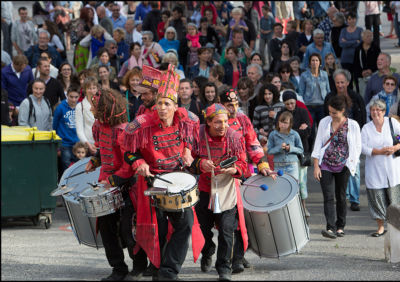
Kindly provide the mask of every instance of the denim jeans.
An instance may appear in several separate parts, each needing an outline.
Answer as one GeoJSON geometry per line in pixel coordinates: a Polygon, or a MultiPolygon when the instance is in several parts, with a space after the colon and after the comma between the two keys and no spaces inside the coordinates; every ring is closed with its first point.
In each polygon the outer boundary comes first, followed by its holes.
{"type": "Polygon", "coordinates": [[[356,173],[354,176],[350,175],[346,191],[346,197],[351,203],[355,203],[359,204],[360,182],[360,164],[357,165],[356,173]]]}
{"type": "Polygon", "coordinates": [[[286,174],[288,174],[292,176],[298,181],[299,179],[299,164],[298,162],[284,163],[279,162],[275,162],[274,165],[274,170],[276,171],[281,170],[286,174]]]}
{"type": "Polygon", "coordinates": [[[68,147],[60,146],[61,155],[61,159],[62,171],[63,172],[69,167],[72,162],[76,161],[76,157],[74,156],[72,151],[72,147],[68,147]]]}
{"type": "Polygon", "coordinates": [[[347,167],[344,167],[342,171],[338,173],[335,173],[324,170],[321,170],[322,178],[321,176],[320,183],[323,194],[324,202],[324,212],[327,223],[326,228],[327,230],[331,230],[334,232],[338,229],[344,229],[346,222],[346,214],[347,210],[346,203],[346,189],[350,173],[347,167]],[[336,213],[335,210],[335,197],[336,199],[336,213]],[[337,218],[335,222],[335,214],[337,218]]]}

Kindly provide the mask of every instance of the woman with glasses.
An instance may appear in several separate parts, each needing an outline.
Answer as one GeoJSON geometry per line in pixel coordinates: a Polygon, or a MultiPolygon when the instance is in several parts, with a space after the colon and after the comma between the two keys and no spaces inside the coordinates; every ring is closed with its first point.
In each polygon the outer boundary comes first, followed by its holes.
{"type": "Polygon", "coordinates": [[[57,77],[57,79],[61,84],[63,87],[64,93],[66,96],[67,92],[67,91],[71,84],[78,84],[78,81],[76,76],[73,72],[72,66],[69,63],[65,62],[63,63],[62,63],[59,69],[59,73],[57,77]]]}
{"type": "Polygon", "coordinates": [[[159,43],[153,41],[153,33],[150,31],[144,31],[142,34],[142,39],[143,43],[141,51],[141,55],[143,59],[143,65],[147,65],[154,68],[158,68],[159,67],[161,63],[162,57],[165,53],[165,52],[159,43]]]}
{"type": "MultiPolygon", "coordinates": [[[[400,176],[399,172],[400,162],[400,157],[396,157],[392,154],[400,148],[400,143],[394,146],[388,117],[384,117],[387,110],[386,103],[378,99],[370,102],[368,111],[371,113],[372,120],[363,127],[361,132],[362,148],[362,153],[366,155],[365,166],[365,181],[368,200],[368,205],[371,217],[376,220],[378,227],[377,231],[370,234],[373,237],[379,237],[385,234],[384,223],[386,216],[387,207],[392,204],[400,205],[400,176]]],[[[394,135],[400,135],[400,123],[392,117],[391,119],[394,135]]]]}
{"type": "Polygon", "coordinates": [[[180,42],[181,41],[177,40],[177,33],[174,27],[170,26],[165,30],[165,34],[163,38],[159,41],[160,46],[162,47],[165,52],[166,52],[171,49],[173,49],[177,52],[179,52],[179,48],[180,42]]]}
{"type": "Polygon", "coordinates": [[[298,82],[294,76],[289,62],[285,62],[280,66],[278,71],[280,74],[282,78],[282,82],[288,82],[292,83],[297,94],[299,86],[298,82]]]}
{"type": "Polygon", "coordinates": [[[372,97],[366,108],[367,121],[371,121],[370,110],[369,110],[372,104],[372,102],[379,99],[384,101],[386,105],[386,110],[384,114],[386,117],[389,115],[389,111],[391,108],[399,99],[395,93],[393,92],[397,89],[398,83],[397,79],[393,76],[389,75],[384,78],[383,83],[383,90],[382,90],[378,93],[372,97]]]}

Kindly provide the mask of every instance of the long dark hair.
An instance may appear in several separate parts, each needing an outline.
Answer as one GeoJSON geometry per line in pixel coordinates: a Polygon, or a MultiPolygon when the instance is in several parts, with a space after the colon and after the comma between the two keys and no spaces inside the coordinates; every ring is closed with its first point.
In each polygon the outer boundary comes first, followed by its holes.
{"type": "Polygon", "coordinates": [[[68,65],[71,69],[71,73],[70,82],[71,86],[73,84],[79,84],[79,81],[77,76],[74,72],[74,70],[72,66],[68,62],[64,62],[60,65],[59,70],[59,72],[57,78],[57,79],[62,85],[65,90],[66,87],[65,82],[64,82],[62,74],[62,68],[66,65],[68,65]]]}
{"type": "Polygon", "coordinates": [[[339,111],[345,110],[345,114],[347,117],[347,113],[350,108],[351,110],[352,102],[350,97],[346,95],[333,95],[328,101],[328,106],[330,106],[336,110],[339,111]]]}
{"type": "Polygon", "coordinates": [[[270,91],[273,95],[273,98],[272,103],[274,104],[278,103],[280,98],[280,94],[276,86],[272,84],[268,83],[267,84],[263,84],[258,93],[258,104],[261,105],[266,105],[265,98],[264,100],[265,90],[266,90],[270,91]]]}
{"type": "Polygon", "coordinates": [[[96,109],[94,113],[94,117],[99,120],[110,125],[110,126],[114,126],[122,123],[127,122],[126,105],[127,101],[120,93],[115,90],[109,89],[101,89],[98,93],[96,98],[93,100],[97,100],[95,107],[96,109]]]}
{"type": "Polygon", "coordinates": [[[200,100],[203,105],[207,105],[211,103],[206,99],[205,94],[205,88],[208,87],[213,87],[215,90],[215,96],[211,104],[216,103],[218,103],[219,99],[218,90],[216,85],[212,82],[208,82],[201,86],[199,97],[200,99],[200,100]]]}

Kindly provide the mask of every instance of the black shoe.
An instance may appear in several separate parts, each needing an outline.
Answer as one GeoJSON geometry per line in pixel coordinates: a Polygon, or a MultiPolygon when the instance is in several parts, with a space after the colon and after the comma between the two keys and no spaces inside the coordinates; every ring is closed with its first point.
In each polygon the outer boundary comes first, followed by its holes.
{"type": "Polygon", "coordinates": [[[153,264],[151,262],[150,264],[146,269],[143,274],[143,276],[148,277],[152,276],[154,271],[156,271],[157,270],[153,264]]]}
{"type": "Polygon", "coordinates": [[[128,274],[128,272],[124,273],[113,271],[110,276],[101,279],[101,281],[120,281],[125,279],[125,278],[128,274]]]}
{"type": "Polygon", "coordinates": [[[229,273],[223,273],[219,274],[219,281],[231,281],[231,274],[229,273]]]}
{"type": "Polygon", "coordinates": [[[243,264],[244,268],[250,268],[251,266],[250,262],[248,261],[243,257],[242,261],[243,259],[243,264]]]}
{"type": "Polygon", "coordinates": [[[333,231],[329,230],[323,230],[322,229],[321,234],[325,237],[333,239],[336,239],[337,236],[336,235],[333,231]]]}
{"type": "Polygon", "coordinates": [[[232,264],[232,274],[236,274],[240,273],[244,271],[244,267],[243,263],[239,262],[236,262],[232,264]]]}
{"type": "Polygon", "coordinates": [[[344,231],[339,231],[341,232],[336,232],[337,237],[344,237],[345,235],[344,231]]]}
{"type": "Polygon", "coordinates": [[[212,256],[202,256],[201,263],[201,268],[202,272],[209,272],[211,270],[212,260],[212,256]]]}
{"type": "Polygon", "coordinates": [[[360,207],[359,204],[352,202],[354,203],[351,203],[350,209],[353,211],[360,211],[360,207]]]}
{"type": "Polygon", "coordinates": [[[132,279],[132,281],[134,281],[140,279],[143,275],[143,274],[146,270],[146,266],[144,267],[134,267],[131,272],[130,271],[127,277],[128,278],[132,279]]]}

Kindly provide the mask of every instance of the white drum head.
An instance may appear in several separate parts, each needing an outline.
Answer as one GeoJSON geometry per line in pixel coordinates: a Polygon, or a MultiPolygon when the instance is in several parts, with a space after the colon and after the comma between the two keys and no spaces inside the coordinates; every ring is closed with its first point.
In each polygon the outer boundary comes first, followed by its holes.
{"type": "Polygon", "coordinates": [[[167,173],[160,175],[160,177],[169,181],[173,183],[171,184],[170,184],[159,179],[155,179],[153,186],[156,187],[163,188],[167,188],[168,192],[171,193],[178,193],[183,190],[185,190],[183,191],[189,190],[195,186],[196,182],[196,178],[192,175],[188,173],[184,172],[170,172],[172,173],[167,173]]]}

